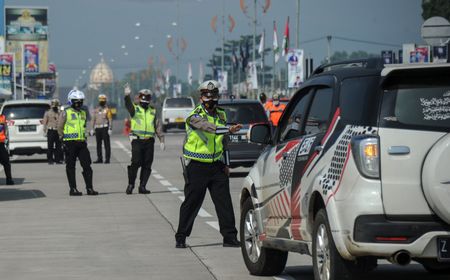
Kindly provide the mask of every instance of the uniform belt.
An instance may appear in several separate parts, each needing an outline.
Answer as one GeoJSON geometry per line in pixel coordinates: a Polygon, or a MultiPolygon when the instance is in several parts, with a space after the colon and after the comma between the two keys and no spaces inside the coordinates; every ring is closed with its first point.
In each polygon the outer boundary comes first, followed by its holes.
{"type": "Polygon", "coordinates": [[[57,128],[51,127],[46,128],[49,130],[57,130],[57,128]]]}
{"type": "Polygon", "coordinates": [[[96,125],[93,127],[98,128],[104,128],[110,126],[107,124],[103,124],[101,125],[96,125]]]}

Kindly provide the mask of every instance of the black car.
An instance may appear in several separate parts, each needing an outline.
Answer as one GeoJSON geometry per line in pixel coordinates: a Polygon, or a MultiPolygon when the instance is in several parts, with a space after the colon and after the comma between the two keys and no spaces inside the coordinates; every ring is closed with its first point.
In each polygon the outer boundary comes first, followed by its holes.
{"type": "Polygon", "coordinates": [[[264,146],[260,144],[249,143],[247,139],[247,135],[250,125],[257,123],[269,123],[267,116],[262,105],[256,100],[238,99],[232,99],[228,100],[219,100],[219,107],[226,111],[228,124],[242,124],[243,128],[238,133],[229,135],[228,148],[230,155],[230,167],[235,168],[240,166],[245,167],[251,167],[258,158],[264,146]]]}

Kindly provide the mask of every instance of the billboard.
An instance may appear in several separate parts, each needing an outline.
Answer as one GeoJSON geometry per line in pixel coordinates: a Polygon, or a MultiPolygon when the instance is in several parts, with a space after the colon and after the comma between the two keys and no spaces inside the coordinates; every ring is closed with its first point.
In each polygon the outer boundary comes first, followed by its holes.
{"type": "Polygon", "coordinates": [[[5,14],[6,40],[17,41],[39,41],[48,39],[48,23],[47,12],[48,12],[46,8],[35,8],[13,7],[5,7],[5,14]]]}
{"type": "Polygon", "coordinates": [[[24,61],[25,73],[39,73],[39,50],[38,45],[34,44],[24,44],[23,51],[23,57],[24,61]]]}
{"type": "Polygon", "coordinates": [[[433,46],[433,63],[446,63],[448,60],[448,46],[433,46]]]}
{"type": "Polygon", "coordinates": [[[4,54],[0,54],[0,94],[4,94],[11,95],[13,91],[13,87],[14,67],[14,54],[8,53],[2,53],[4,54]]]}
{"type": "Polygon", "coordinates": [[[4,0],[0,0],[0,36],[3,36],[4,34],[4,20],[5,22],[4,15],[4,0]]]}
{"type": "Polygon", "coordinates": [[[288,88],[298,88],[303,83],[304,79],[304,51],[301,49],[290,49],[287,55],[288,69],[288,88]]]}
{"type": "MultiPolygon", "coordinates": [[[[6,44],[6,52],[13,53],[15,54],[16,70],[17,74],[18,73],[22,71],[22,46],[23,42],[17,41],[8,41],[6,44]]],[[[38,60],[39,70],[42,72],[47,72],[49,71],[48,66],[48,41],[39,41],[35,43],[34,44],[38,46],[39,52],[38,60]]]]}

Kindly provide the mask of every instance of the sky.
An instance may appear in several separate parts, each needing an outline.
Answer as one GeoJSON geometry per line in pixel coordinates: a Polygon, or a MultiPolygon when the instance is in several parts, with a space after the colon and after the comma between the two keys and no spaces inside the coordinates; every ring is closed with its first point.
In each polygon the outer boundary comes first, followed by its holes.
{"type": "MultiPolygon", "coordinates": [[[[240,0],[179,0],[179,17],[177,18],[177,0],[5,0],[5,6],[49,7],[49,34],[50,46],[49,53],[50,61],[57,64],[61,86],[73,86],[77,78],[82,77],[80,84],[87,82],[88,74],[81,74],[100,61],[100,52],[111,66],[117,79],[122,78],[125,73],[146,68],[149,56],[157,57],[164,56],[167,61],[165,68],[169,68],[175,73],[175,59],[167,47],[167,36],[182,38],[187,42],[187,48],[180,58],[179,75],[180,80],[187,80],[188,63],[192,64],[194,80],[198,78],[199,63],[208,61],[215,48],[221,45],[221,26],[220,18],[224,9],[226,17],[233,15],[237,25],[231,34],[226,28],[226,39],[238,39],[240,35],[254,34],[251,19],[240,10],[240,0]],[[217,34],[213,32],[210,26],[211,19],[216,15],[219,17],[217,34]]],[[[264,28],[266,33],[266,48],[273,43],[273,21],[277,22],[278,36],[278,44],[281,45],[286,19],[290,16],[290,27],[291,47],[295,47],[297,33],[300,37],[300,48],[304,49],[306,55],[312,57],[316,67],[327,56],[327,41],[323,39],[314,42],[304,43],[327,35],[358,40],[377,42],[401,46],[404,42],[423,43],[420,34],[420,28],[423,22],[421,15],[421,0],[301,0],[300,9],[300,30],[296,31],[296,14],[297,0],[272,0],[270,9],[263,15],[262,8],[266,0],[257,0],[258,21],[256,33],[261,34],[264,28]]],[[[381,50],[401,48],[396,47],[346,41],[334,38],[331,43],[332,52],[345,50],[349,52],[360,50],[378,54],[381,50]]],[[[244,0],[251,14],[253,10],[253,0],[244,0]]],[[[271,52],[265,60],[273,61],[271,52]]],[[[211,69],[206,68],[206,73],[210,73],[211,69]]]]}

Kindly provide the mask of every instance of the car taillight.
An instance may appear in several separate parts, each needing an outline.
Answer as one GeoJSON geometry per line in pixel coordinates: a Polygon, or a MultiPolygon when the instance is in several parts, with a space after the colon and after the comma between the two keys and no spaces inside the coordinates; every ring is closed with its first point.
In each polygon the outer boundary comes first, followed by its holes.
{"type": "Polygon", "coordinates": [[[367,178],[378,179],[380,178],[380,168],[379,145],[379,138],[374,135],[364,135],[353,137],[351,142],[353,155],[358,169],[361,174],[367,178]]]}
{"type": "Polygon", "coordinates": [[[13,126],[15,123],[15,121],[13,120],[8,120],[7,123],[8,126],[13,126]]]}

